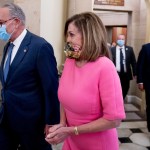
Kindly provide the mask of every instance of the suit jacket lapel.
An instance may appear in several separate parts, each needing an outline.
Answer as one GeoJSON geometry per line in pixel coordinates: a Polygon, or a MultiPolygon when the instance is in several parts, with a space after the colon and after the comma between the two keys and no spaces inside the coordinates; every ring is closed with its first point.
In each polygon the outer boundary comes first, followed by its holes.
{"type": "Polygon", "coordinates": [[[112,48],[112,57],[114,58],[112,58],[115,65],[116,67],[116,46],[112,48]]]}
{"type": "Polygon", "coordinates": [[[128,61],[129,55],[129,51],[128,47],[125,46],[125,54],[126,64],[128,61]]]}
{"type": "Polygon", "coordinates": [[[19,66],[19,65],[23,60],[25,56],[28,51],[28,46],[31,40],[31,37],[30,32],[27,32],[27,33],[20,46],[12,63],[9,70],[8,74],[8,78],[6,79],[10,80],[13,76],[14,72],[16,71],[19,66]]]}

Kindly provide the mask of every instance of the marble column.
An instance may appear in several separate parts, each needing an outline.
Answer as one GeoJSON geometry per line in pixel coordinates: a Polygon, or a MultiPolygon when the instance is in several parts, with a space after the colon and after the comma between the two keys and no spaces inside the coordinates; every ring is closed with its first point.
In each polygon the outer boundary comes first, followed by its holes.
{"type": "Polygon", "coordinates": [[[58,70],[62,63],[62,61],[64,40],[63,33],[64,27],[64,23],[66,19],[67,11],[67,0],[41,0],[41,5],[40,22],[40,35],[42,36],[50,42],[54,48],[54,52],[57,60],[58,68],[58,70]]]}
{"type": "Polygon", "coordinates": [[[145,0],[147,9],[147,16],[146,29],[147,30],[146,35],[146,43],[150,42],[150,14],[149,16],[150,12],[150,0],[145,0]]]}
{"type": "Polygon", "coordinates": [[[94,0],[68,0],[68,17],[69,17],[77,13],[80,13],[86,11],[93,11],[94,0]]]}

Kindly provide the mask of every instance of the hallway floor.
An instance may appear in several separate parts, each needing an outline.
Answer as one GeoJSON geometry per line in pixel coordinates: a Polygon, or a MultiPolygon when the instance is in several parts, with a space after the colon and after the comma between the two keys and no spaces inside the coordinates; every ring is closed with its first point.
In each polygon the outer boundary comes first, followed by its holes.
{"type": "Polygon", "coordinates": [[[139,113],[139,109],[133,105],[131,104],[125,104],[126,118],[121,124],[119,128],[117,128],[119,140],[120,146],[120,150],[150,150],[150,132],[149,134],[146,126],[146,122],[144,118],[143,119],[139,113]]]}
{"type": "MultiPolygon", "coordinates": [[[[139,112],[139,109],[132,104],[125,104],[126,118],[121,124],[120,127],[117,128],[119,140],[120,150],[150,150],[150,134],[147,129],[146,124],[145,118],[142,118],[139,112]]],[[[58,144],[57,146],[53,146],[53,150],[61,150],[62,144],[58,144]]]]}

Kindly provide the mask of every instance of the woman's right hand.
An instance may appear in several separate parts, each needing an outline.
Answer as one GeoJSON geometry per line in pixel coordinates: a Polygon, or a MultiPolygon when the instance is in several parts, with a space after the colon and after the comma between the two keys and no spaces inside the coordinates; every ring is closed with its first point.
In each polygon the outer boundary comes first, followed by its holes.
{"type": "Polygon", "coordinates": [[[54,144],[57,144],[63,142],[67,137],[71,135],[73,131],[73,127],[64,127],[60,125],[61,126],[54,125],[56,126],[49,129],[49,133],[46,137],[45,139],[48,143],[56,145],[54,144]]]}

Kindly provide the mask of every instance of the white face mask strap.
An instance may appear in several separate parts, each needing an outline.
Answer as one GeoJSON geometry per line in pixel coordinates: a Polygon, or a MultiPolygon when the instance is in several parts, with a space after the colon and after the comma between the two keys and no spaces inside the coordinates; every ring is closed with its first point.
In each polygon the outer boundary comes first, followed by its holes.
{"type": "MultiPolygon", "coordinates": [[[[10,32],[11,37],[12,35],[15,31],[15,27],[12,32],[11,34],[10,32]]],[[[11,19],[13,20],[7,25],[10,25],[13,21],[15,18],[11,19]]],[[[6,25],[6,27],[7,27],[7,26],[6,25]]]]}
{"type": "Polygon", "coordinates": [[[11,22],[9,22],[6,26],[6,28],[9,24],[13,23],[12,22],[15,18],[14,17],[11,21],[11,22]]]}

